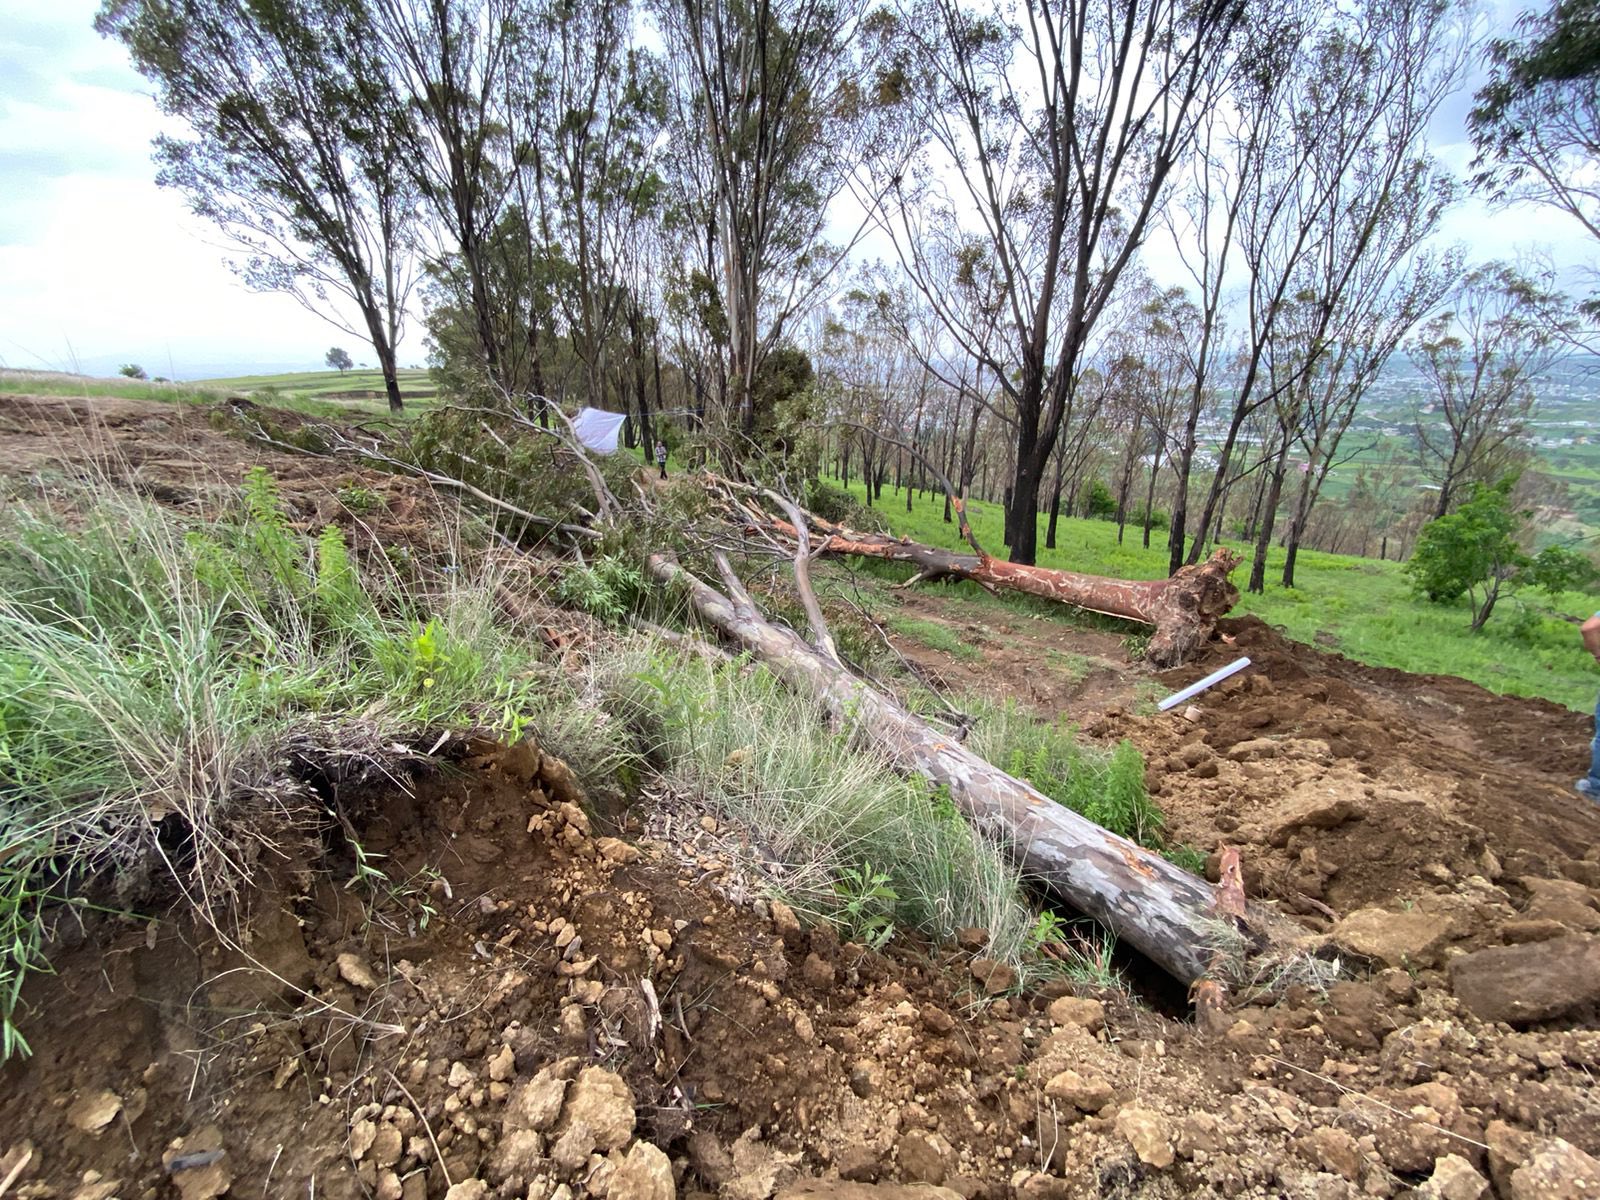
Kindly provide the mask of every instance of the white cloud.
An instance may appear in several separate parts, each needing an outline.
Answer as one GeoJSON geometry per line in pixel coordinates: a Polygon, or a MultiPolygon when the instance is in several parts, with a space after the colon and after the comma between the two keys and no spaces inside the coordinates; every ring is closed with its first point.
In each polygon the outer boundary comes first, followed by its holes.
{"type": "MultiPolygon", "coordinates": [[[[155,187],[149,145],[164,120],[120,46],[100,38],[91,27],[98,0],[0,0],[0,365],[111,371],[121,362],[139,361],[154,373],[193,377],[235,369],[318,367],[328,345],[343,344],[358,361],[370,355],[364,344],[307,312],[289,296],[252,294],[229,272],[216,230],[189,215],[179,194],[155,187]]],[[[1471,198],[1446,220],[1443,237],[1466,242],[1474,260],[1513,256],[1520,250],[1544,248],[1573,286],[1582,286],[1581,268],[1597,257],[1597,248],[1575,223],[1548,211],[1523,208],[1495,212],[1471,198]]],[[[1470,150],[1462,123],[1468,105],[1464,97],[1449,104],[1436,125],[1437,151],[1458,174],[1469,166],[1470,150]]],[[[421,360],[421,338],[414,325],[400,355],[402,363],[421,360]]],[[[1176,270],[1152,242],[1153,267],[1164,277],[1176,270]]],[[[1515,8],[1500,0],[1492,19],[1504,28],[1515,8]]],[[[869,240],[865,250],[882,254],[886,249],[869,240]]]]}
{"type": "MultiPolygon", "coordinates": [[[[0,0],[0,365],[108,372],[123,362],[138,361],[154,374],[194,377],[233,367],[318,367],[329,345],[344,344],[357,361],[372,357],[363,344],[307,311],[291,297],[249,292],[225,265],[226,251],[215,228],[189,215],[181,195],[155,186],[149,147],[164,119],[120,46],[93,32],[94,0],[57,0],[41,18],[39,5],[28,0],[0,0]]],[[[421,339],[414,334],[400,352],[402,363],[421,357],[421,339]]]]}

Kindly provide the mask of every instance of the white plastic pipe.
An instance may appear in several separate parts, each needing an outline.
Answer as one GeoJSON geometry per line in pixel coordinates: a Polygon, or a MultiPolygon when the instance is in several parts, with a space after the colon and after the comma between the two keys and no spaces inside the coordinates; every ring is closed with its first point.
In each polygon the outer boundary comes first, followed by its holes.
{"type": "Polygon", "coordinates": [[[1157,709],[1164,712],[1202,692],[1237,673],[1252,663],[1250,657],[1242,657],[1168,697],[1158,703],[1157,709]]]}

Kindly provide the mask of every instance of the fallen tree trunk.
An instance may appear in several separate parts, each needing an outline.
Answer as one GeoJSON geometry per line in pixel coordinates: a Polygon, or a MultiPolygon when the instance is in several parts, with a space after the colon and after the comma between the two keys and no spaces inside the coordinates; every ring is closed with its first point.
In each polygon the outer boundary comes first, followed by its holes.
{"type": "MultiPolygon", "coordinates": [[[[656,580],[683,585],[698,616],[755,655],[790,686],[817,699],[838,719],[858,722],[897,768],[948,786],[951,797],[981,831],[1005,844],[1023,871],[1071,907],[1100,922],[1180,981],[1190,985],[1202,980],[1213,962],[1219,929],[1235,936],[1241,921],[1217,909],[1210,886],[1158,856],[1074,813],[1024,782],[995,767],[852,674],[839,661],[824,630],[814,629],[819,645],[764,619],[724,558],[717,559],[728,594],[720,593],[662,554],[650,555],[646,567],[656,580]]],[[[808,589],[801,571],[810,551],[803,524],[798,531],[797,580],[803,595],[808,589]]]]}
{"type": "MultiPolygon", "coordinates": [[[[1173,667],[1190,658],[1215,630],[1217,620],[1235,605],[1240,594],[1228,577],[1241,560],[1229,550],[1218,548],[1205,563],[1185,567],[1168,579],[1131,581],[1008,562],[981,553],[963,554],[883,534],[852,531],[811,516],[807,522],[826,535],[817,548],[820,554],[864,556],[912,563],[919,571],[912,581],[942,578],[969,579],[989,588],[1019,591],[1076,607],[1154,626],[1155,631],[1145,657],[1157,667],[1173,667]]],[[[790,522],[772,521],[773,529],[791,539],[797,532],[790,522]]]]}

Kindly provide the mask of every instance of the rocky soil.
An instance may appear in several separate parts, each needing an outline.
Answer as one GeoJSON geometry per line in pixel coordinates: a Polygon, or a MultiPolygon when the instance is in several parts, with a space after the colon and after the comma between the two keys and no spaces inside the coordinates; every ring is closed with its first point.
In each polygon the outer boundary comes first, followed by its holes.
{"type": "MultiPolygon", "coordinates": [[[[1552,706],[1493,696],[1467,683],[1374,670],[1285,641],[1256,621],[1238,621],[1208,659],[1156,681],[1174,687],[1243,652],[1258,664],[1184,715],[1140,716],[1114,696],[1085,731],[1138,743],[1175,837],[1209,852],[1239,846],[1249,891],[1299,922],[1303,949],[1345,968],[1330,988],[1264,977],[1214,1033],[1189,1022],[1185,1004],[1128,964],[1132,990],[1077,994],[1063,982],[1025,991],[985,957],[981,929],[941,948],[897,938],[884,956],[799,922],[746,872],[748,836],[691,797],[643,793],[627,810],[592,803],[568,768],[535,746],[454,740],[400,773],[323,772],[310,779],[383,863],[390,887],[348,888],[355,864],[343,832],[286,847],[223,941],[172,915],[152,923],[99,915],[62,931],[54,975],[34,978],[25,997],[34,1056],[0,1070],[0,1197],[327,1197],[659,1200],[696,1196],[918,1200],[1189,1196],[1553,1200],[1600,1196],[1600,815],[1566,790],[1589,731],[1586,719],[1552,706]]],[[[196,453],[258,459],[191,411],[117,409],[140,486],[183,488],[183,504],[207,487],[196,453]]],[[[40,436],[9,400],[0,401],[0,456],[40,436]]],[[[404,482],[372,477],[387,509],[432,503],[404,482]]],[[[330,487],[282,455],[310,505],[330,487]]]]}

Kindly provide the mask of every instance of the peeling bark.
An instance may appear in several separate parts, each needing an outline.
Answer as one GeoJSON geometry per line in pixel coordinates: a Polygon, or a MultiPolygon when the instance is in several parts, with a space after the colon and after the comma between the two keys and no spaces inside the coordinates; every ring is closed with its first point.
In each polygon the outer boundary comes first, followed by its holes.
{"type": "MultiPolygon", "coordinates": [[[[810,516],[807,522],[824,537],[817,550],[823,554],[866,556],[913,563],[919,570],[918,580],[948,577],[971,579],[989,588],[1019,591],[1073,606],[1154,626],[1155,632],[1145,656],[1154,664],[1163,668],[1176,666],[1191,657],[1214,631],[1217,620],[1237,602],[1239,593],[1228,577],[1241,560],[1229,550],[1218,548],[1205,563],[1183,567],[1168,580],[1130,581],[996,560],[985,554],[962,554],[882,534],[851,531],[810,516]]],[[[796,532],[789,522],[773,521],[774,529],[792,539],[796,532]]]]}
{"type": "Polygon", "coordinates": [[[837,719],[857,722],[896,767],[948,787],[951,798],[980,830],[1002,843],[1027,875],[1079,912],[1100,922],[1184,984],[1201,982],[1213,966],[1217,922],[1237,923],[1238,917],[1218,908],[1213,890],[1202,880],[1069,810],[1022,781],[1002,771],[849,672],[837,660],[790,629],[769,623],[760,613],[724,562],[720,563],[730,595],[719,592],[658,553],[646,561],[652,578],[685,587],[696,614],[762,661],[790,686],[819,700],[837,719]]]}

